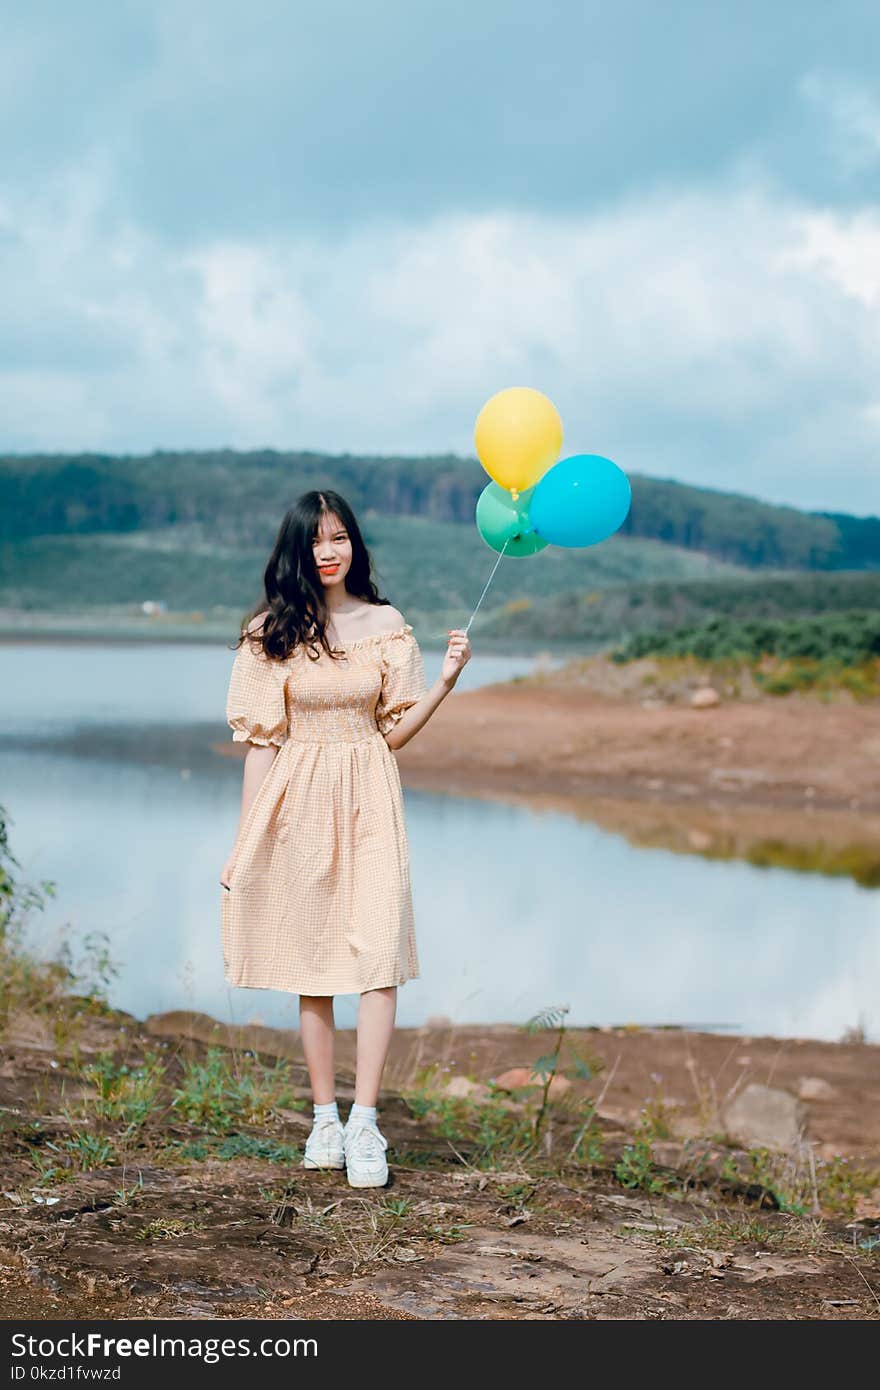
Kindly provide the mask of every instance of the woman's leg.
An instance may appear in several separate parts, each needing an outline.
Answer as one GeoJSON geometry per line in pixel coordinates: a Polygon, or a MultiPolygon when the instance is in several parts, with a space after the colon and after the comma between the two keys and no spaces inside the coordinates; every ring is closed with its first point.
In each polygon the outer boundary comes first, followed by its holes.
{"type": "Polygon", "coordinates": [[[367,991],[360,996],[357,1031],[357,1050],[355,1104],[375,1108],[393,1032],[396,1012],[397,986],[367,991]]]}
{"type": "Polygon", "coordinates": [[[335,1099],[334,1033],[333,996],[300,996],[300,1028],[303,1047],[313,1093],[313,1100],[316,1105],[331,1104],[335,1099]]]}

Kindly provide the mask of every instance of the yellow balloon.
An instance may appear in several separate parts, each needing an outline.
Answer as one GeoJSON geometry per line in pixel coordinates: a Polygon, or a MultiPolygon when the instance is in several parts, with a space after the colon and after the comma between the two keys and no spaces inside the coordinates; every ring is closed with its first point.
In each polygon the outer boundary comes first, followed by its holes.
{"type": "Polygon", "coordinates": [[[515,494],[534,485],[557,460],[561,451],[563,435],[562,421],[555,406],[543,393],[528,387],[514,387],[500,391],[485,403],[477,418],[474,437],[477,455],[483,467],[492,479],[515,494]]]}

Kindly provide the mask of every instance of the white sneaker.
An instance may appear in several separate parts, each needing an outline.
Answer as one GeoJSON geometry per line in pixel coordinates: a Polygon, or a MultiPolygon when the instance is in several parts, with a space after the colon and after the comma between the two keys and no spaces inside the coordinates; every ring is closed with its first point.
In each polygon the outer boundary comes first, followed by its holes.
{"type": "Polygon", "coordinates": [[[388,1167],[385,1157],[387,1142],[374,1123],[350,1120],[345,1127],[343,1141],[349,1186],[361,1188],[385,1186],[388,1179],[388,1167]]]}
{"type": "Polygon", "coordinates": [[[343,1126],[339,1120],[330,1117],[315,1122],[306,1142],[305,1150],[302,1166],[308,1169],[341,1169],[346,1165],[343,1144],[343,1126]]]}

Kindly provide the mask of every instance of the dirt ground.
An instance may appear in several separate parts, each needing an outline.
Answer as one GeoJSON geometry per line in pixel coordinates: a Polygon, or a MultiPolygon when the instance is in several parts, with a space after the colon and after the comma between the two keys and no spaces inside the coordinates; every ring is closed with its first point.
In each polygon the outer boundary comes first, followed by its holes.
{"type": "MultiPolygon", "coordinates": [[[[548,1041],[512,1026],[460,1029],[448,1024],[397,1031],[380,1108],[392,1172],[387,1189],[353,1192],[342,1173],[306,1173],[295,1163],[253,1157],[171,1156],[167,1144],[196,1134],[177,1114],[164,1112],[124,1163],[71,1172],[50,1184],[36,1183],[33,1152],[43,1153],[71,1128],[67,1108],[84,1094],[72,1056],[57,1048],[46,1020],[13,1017],[0,1051],[0,1309],[4,1318],[88,1317],[526,1319],[872,1319],[880,1316],[880,1186],[860,1193],[851,1210],[806,1218],[781,1209],[750,1181],[738,1182],[717,1163],[681,1185],[692,1135],[717,1124],[706,1112],[752,1079],[797,1093],[806,1077],[825,1082],[822,1100],[804,1104],[807,1139],[817,1158],[839,1155],[880,1177],[880,1048],[863,1043],[839,1044],[652,1030],[573,1030],[571,1037],[593,1072],[551,1109],[552,1158],[535,1168],[516,1161],[484,1163],[473,1134],[451,1139],[442,1122],[443,1097],[455,1077],[484,1088],[507,1068],[532,1064],[548,1041]],[[658,1169],[678,1177],[673,1190],[629,1189],[614,1172],[643,1110],[661,1097],[672,1126],[667,1139],[653,1146],[658,1169]],[[597,1106],[602,1155],[588,1165],[570,1160],[569,1143],[589,1097],[597,1106]],[[435,1108],[422,1114],[412,1097],[429,1091],[435,1108]]],[[[124,1052],[133,1064],[158,1047],[171,1065],[219,1046],[232,1058],[287,1059],[303,1100],[309,1093],[297,1032],[259,1027],[234,1028],[183,1010],[138,1021],[120,1013],[87,1020],[76,1035],[78,1063],[108,1050],[124,1052]]],[[[287,1108],[246,1133],[301,1146],[310,1115],[287,1108]]],[[[351,1096],[354,1035],[341,1032],[337,1062],[343,1115],[351,1096]]],[[[723,1138],[714,1136],[709,1157],[726,1155],[723,1138]]]]}
{"type": "MultiPolygon", "coordinates": [[[[728,1094],[752,1082],[796,1093],[803,1078],[820,1077],[832,1088],[821,1101],[808,1102],[808,1137],[830,1156],[838,1153],[880,1169],[880,1046],[860,1042],[827,1042],[814,1039],[736,1036],[688,1031],[684,1028],[570,1028],[568,1035],[574,1047],[591,1061],[598,1080],[582,1088],[585,1095],[604,1091],[602,1113],[626,1129],[632,1129],[644,1104],[660,1092],[666,1105],[677,1112],[681,1134],[691,1133],[710,1092],[720,1105],[728,1094]]],[[[410,1091],[427,1070],[437,1069],[447,1081],[458,1074],[485,1083],[512,1067],[529,1066],[547,1050],[547,1034],[530,1034],[518,1025],[461,1026],[438,1019],[421,1028],[397,1028],[393,1036],[384,1079],[391,1094],[410,1091]]],[[[302,1061],[298,1031],[255,1025],[227,1026],[204,1014],[182,1010],[150,1016],[143,1025],[153,1037],[182,1038],[302,1061]]],[[[337,1030],[336,1063],[341,1078],[353,1076],[356,1040],[355,1030],[337,1030]]]]}

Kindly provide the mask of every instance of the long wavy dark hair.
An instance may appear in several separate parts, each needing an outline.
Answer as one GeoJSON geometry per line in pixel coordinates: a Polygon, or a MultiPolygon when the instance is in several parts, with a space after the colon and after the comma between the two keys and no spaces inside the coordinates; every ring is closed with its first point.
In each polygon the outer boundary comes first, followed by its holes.
{"type": "Polygon", "coordinates": [[[311,660],[320,659],[320,647],[335,661],[337,649],[330,648],[326,635],[329,613],[312,546],[323,514],[337,515],[348,533],[352,548],[352,561],[344,582],[347,592],[377,606],[389,606],[390,600],[381,597],[371,577],[371,559],[353,510],[340,494],[332,490],[312,490],[302,494],[284,516],[263,575],[265,597],[254,605],[243,621],[241,634],[233,649],[240,647],[246,638],[261,646],[266,656],[284,661],[302,644],[311,660]],[[267,615],[262,625],[248,633],[250,622],[264,611],[267,615]]]}

